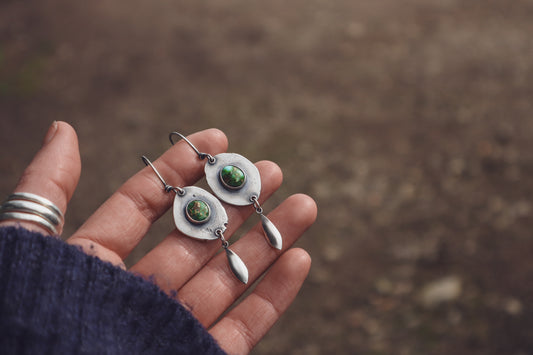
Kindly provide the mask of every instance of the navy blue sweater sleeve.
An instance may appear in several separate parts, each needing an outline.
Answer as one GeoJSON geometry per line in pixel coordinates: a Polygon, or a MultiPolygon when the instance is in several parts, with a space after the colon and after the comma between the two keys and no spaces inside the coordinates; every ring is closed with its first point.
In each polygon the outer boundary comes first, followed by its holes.
{"type": "Polygon", "coordinates": [[[215,341],[198,321],[183,306],[160,290],[156,285],[128,272],[88,255],[56,238],[48,237],[19,228],[0,228],[0,354],[224,354],[215,341]]]}

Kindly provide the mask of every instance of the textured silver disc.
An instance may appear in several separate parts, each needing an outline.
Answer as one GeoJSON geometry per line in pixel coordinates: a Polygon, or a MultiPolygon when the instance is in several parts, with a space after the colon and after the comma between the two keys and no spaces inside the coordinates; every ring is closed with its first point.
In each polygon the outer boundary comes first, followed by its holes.
{"type": "Polygon", "coordinates": [[[205,240],[219,239],[215,232],[218,228],[223,232],[225,231],[228,219],[225,209],[217,198],[205,190],[194,186],[183,187],[185,194],[183,195],[176,194],[173,207],[173,213],[175,224],[178,230],[190,237],[205,240]],[[187,207],[189,203],[196,200],[203,201],[209,206],[209,218],[203,223],[194,223],[190,221],[187,212],[187,207]]]}
{"type": "Polygon", "coordinates": [[[215,163],[206,162],[205,169],[206,179],[208,184],[216,196],[227,203],[240,206],[249,205],[253,203],[250,199],[253,196],[259,197],[261,190],[261,183],[259,171],[254,164],[244,157],[235,153],[222,153],[215,156],[215,163]],[[227,187],[220,179],[222,169],[227,166],[235,166],[244,172],[245,176],[245,180],[242,186],[237,189],[227,187]]]}

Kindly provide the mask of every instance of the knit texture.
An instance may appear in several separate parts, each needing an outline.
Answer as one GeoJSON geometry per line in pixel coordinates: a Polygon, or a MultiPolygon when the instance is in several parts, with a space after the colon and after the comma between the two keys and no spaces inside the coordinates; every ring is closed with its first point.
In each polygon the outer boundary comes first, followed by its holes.
{"type": "Polygon", "coordinates": [[[225,354],[202,325],[179,303],[165,294],[158,286],[135,275],[87,254],[59,240],[20,228],[0,228],[0,354],[225,354]]]}

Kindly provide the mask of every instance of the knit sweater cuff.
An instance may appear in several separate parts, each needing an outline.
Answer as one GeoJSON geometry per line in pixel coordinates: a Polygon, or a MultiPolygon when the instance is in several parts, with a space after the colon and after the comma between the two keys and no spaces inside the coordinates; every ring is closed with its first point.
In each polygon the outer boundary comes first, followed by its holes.
{"type": "Polygon", "coordinates": [[[92,256],[87,255],[78,249],[59,240],[20,228],[0,228],[0,353],[5,354],[75,354],[225,354],[205,329],[183,306],[163,292],[157,285],[92,256]]]}

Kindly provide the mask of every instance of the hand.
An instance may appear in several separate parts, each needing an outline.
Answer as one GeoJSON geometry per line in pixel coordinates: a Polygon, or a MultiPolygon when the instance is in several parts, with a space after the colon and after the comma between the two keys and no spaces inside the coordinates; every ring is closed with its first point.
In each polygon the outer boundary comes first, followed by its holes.
{"type": "MultiPolygon", "coordinates": [[[[177,291],[177,297],[209,331],[227,353],[248,353],[265,334],[292,302],[308,273],[311,261],[305,250],[290,247],[316,219],[316,205],[312,199],[304,195],[295,195],[290,197],[268,215],[283,235],[283,251],[278,251],[268,245],[258,224],[231,247],[245,262],[249,270],[249,281],[247,286],[236,279],[230,271],[224,253],[216,255],[221,246],[219,242],[205,242],[186,237],[175,229],[159,244],[130,269],[134,273],[153,278],[162,289],[169,293],[177,291]],[[252,292],[221,319],[218,318],[269,268],[270,269],[252,292]]],[[[150,167],[146,167],[121,186],[66,242],[80,246],[84,251],[123,268],[125,258],[146,234],[151,225],[171,206],[174,194],[165,192],[159,180],[150,167]]],[[[79,180],[81,166],[76,132],[65,122],[57,122],[50,128],[42,148],[28,167],[14,192],[31,192],[49,199],[64,212],[79,180]]],[[[182,187],[192,185],[202,176],[204,164],[184,141],[179,141],[153,163],[169,184],[182,187]]],[[[222,132],[212,129],[190,135],[189,139],[202,151],[215,155],[226,150],[228,141],[222,132]]],[[[282,174],[278,166],[271,162],[263,161],[256,164],[260,172],[262,181],[261,203],[281,185],[282,174]]],[[[238,207],[224,204],[230,221],[225,237],[229,237],[255,211],[250,206],[238,207]]],[[[35,225],[21,222],[24,227],[48,233],[35,225]]]]}

